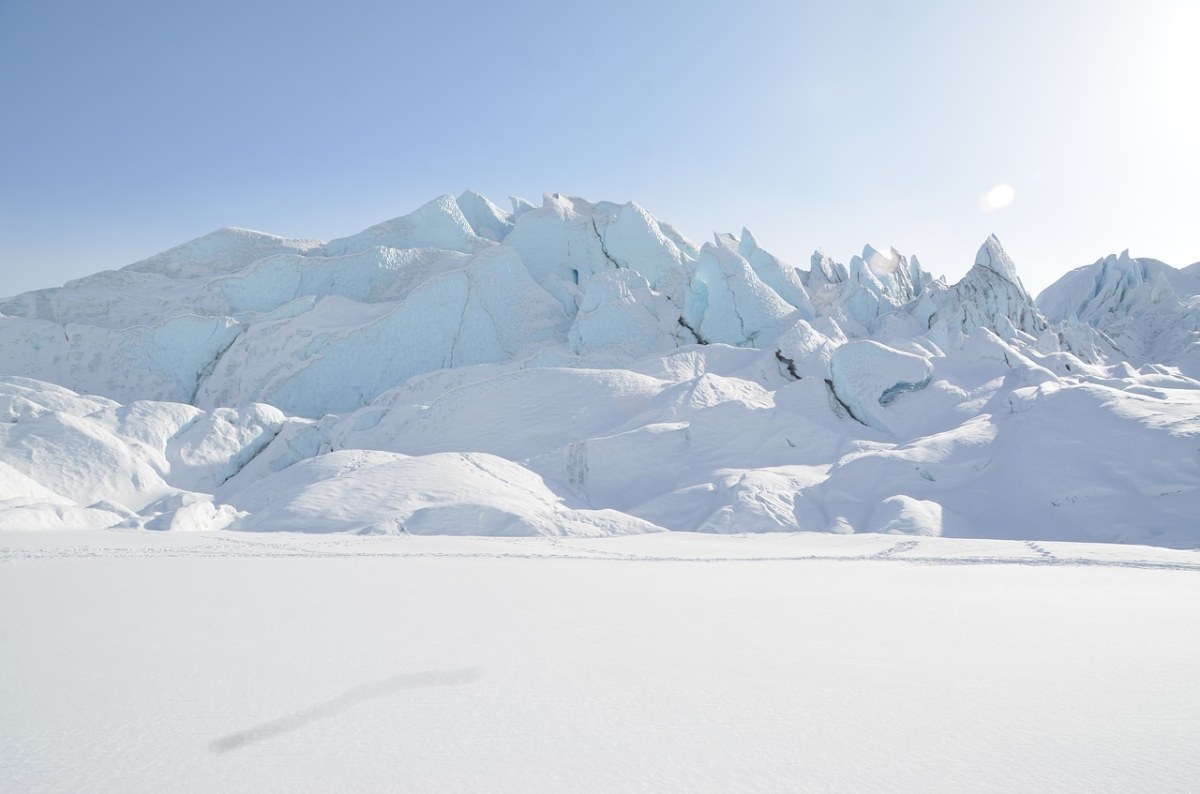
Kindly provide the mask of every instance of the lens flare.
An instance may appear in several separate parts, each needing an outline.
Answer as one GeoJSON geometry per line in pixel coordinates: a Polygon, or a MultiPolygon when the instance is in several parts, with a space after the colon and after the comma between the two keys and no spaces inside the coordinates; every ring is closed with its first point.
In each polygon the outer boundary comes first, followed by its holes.
{"type": "Polygon", "coordinates": [[[994,186],[980,197],[980,208],[985,212],[994,212],[1008,207],[1013,201],[1015,197],[1015,190],[1010,184],[1002,183],[994,186]]]}

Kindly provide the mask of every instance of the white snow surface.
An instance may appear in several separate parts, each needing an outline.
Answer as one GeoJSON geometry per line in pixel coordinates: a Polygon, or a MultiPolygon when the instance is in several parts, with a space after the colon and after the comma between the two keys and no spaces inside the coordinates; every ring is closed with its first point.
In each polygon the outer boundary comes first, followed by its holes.
{"type": "Polygon", "coordinates": [[[803,533],[720,536],[675,533],[603,538],[356,537],[286,533],[0,531],[0,789],[9,792],[483,792],[746,791],[1191,793],[1200,777],[1200,631],[1200,558],[1196,552],[1136,546],[803,533]]]}
{"type": "Polygon", "coordinates": [[[514,198],[512,213],[471,192],[436,199],[410,214],[326,244],[227,228],[125,268],[0,301],[0,529],[129,529],[600,536],[679,531],[721,533],[810,531],[1200,546],[1200,282],[1196,272],[1122,254],[1073,271],[1034,302],[997,238],[986,239],[968,275],[952,286],[924,271],[916,258],[867,247],[846,266],[818,251],[805,271],[763,250],[748,229],[698,246],[641,207],[548,194],[539,206],[514,198]]]}

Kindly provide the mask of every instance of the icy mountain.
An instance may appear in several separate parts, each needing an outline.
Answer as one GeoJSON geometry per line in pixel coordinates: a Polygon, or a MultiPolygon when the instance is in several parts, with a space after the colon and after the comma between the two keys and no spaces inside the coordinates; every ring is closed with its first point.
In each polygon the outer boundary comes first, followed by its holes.
{"type": "Polygon", "coordinates": [[[1200,545],[1200,273],[1122,254],[1069,273],[1034,302],[997,238],[986,239],[968,275],[952,286],[924,271],[916,258],[867,247],[846,266],[818,251],[805,271],[762,249],[748,229],[698,246],[639,206],[548,195],[539,207],[515,198],[510,212],[471,192],[436,199],[412,213],[331,242],[293,240],[227,228],[127,267],[0,302],[0,527],[216,528],[387,533],[601,535],[677,530],[736,532],[803,530],[1200,545]]]}
{"type": "Polygon", "coordinates": [[[1200,370],[1200,268],[1194,265],[1180,271],[1154,259],[1133,259],[1126,250],[1119,256],[1110,256],[1067,274],[1039,297],[1039,305],[1048,317],[1060,323],[1066,335],[1082,326],[1100,333],[1093,343],[1107,358],[1124,360],[1139,365],[1155,363],[1176,365],[1194,375],[1200,370]]]}

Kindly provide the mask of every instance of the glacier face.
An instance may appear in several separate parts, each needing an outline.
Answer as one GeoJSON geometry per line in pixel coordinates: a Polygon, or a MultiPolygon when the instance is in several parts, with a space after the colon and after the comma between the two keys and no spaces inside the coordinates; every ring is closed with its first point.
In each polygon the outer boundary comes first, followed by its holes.
{"type": "Polygon", "coordinates": [[[494,534],[603,535],[669,530],[736,532],[806,530],[1200,545],[1200,272],[1121,254],[1071,272],[1033,301],[997,238],[986,239],[968,275],[952,286],[924,271],[916,258],[867,247],[844,266],[818,251],[805,271],[762,249],[748,229],[698,246],[639,206],[547,195],[539,207],[514,198],[511,212],[470,191],[436,199],[412,213],[330,243],[225,228],[125,268],[0,301],[0,528],[93,527],[494,534]]]}

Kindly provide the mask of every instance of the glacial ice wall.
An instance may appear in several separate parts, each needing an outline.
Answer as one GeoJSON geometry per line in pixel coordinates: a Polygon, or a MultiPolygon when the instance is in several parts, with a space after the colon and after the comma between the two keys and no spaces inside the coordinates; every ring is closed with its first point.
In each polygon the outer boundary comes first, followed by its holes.
{"type": "Polygon", "coordinates": [[[916,257],[867,247],[845,265],[818,251],[803,270],[763,250],[748,229],[698,245],[639,206],[547,195],[539,207],[515,198],[511,213],[470,192],[436,199],[412,213],[335,241],[291,240],[239,229],[223,229],[125,268],[0,301],[0,528],[54,527],[603,535],[667,530],[873,532],[1200,545],[1200,443],[1200,272],[1121,254],[1071,272],[1034,302],[997,238],[985,240],[968,275],[952,286],[924,271],[916,257]]]}

